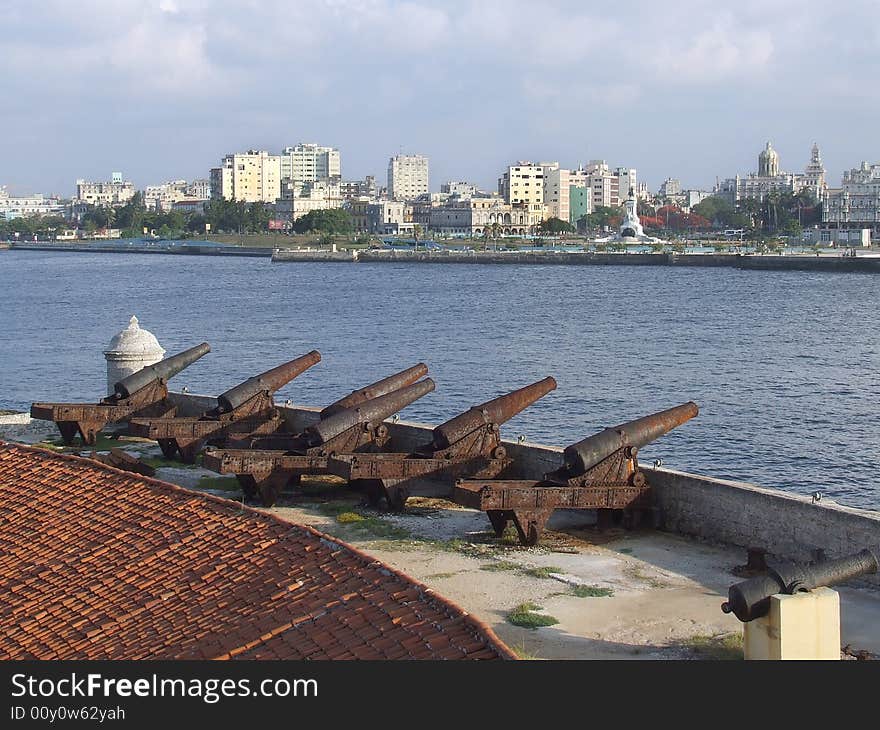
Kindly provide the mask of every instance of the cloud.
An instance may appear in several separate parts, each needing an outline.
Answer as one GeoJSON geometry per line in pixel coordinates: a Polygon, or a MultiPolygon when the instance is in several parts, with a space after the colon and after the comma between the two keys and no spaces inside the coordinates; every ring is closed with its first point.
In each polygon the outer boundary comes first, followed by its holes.
{"type": "Polygon", "coordinates": [[[90,172],[101,149],[140,182],[205,173],[222,155],[242,146],[280,147],[307,139],[341,147],[344,175],[382,174],[389,155],[405,144],[432,155],[432,173],[492,184],[507,157],[549,155],[571,165],[583,158],[588,133],[592,156],[620,155],[639,139],[639,159],[622,160],[659,177],[696,175],[703,165],[705,180],[751,167],[756,145],[790,133],[795,150],[819,137],[829,166],[839,157],[841,168],[880,155],[873,131],[879,98],[873,94],[876,44],[880,28],[872,1],[830,6],[818,0],[743,0],[722,10],[701,0],[633,1],[601,6],[576,0],[232,0],[43,0],[40,4],[10,3],[4,17],[4,73],[0,78],[5,114],[0,150],[8,183],[58,190],[90,172]],[[669,136],[688,141],[687,152],[709,146],[692,160],[668,148],[669,136]],[[802,114],[818,104],[817,93],[848,114],[802,114]],[[48,101],[62,112],[35,125],[33,111],[48,101]],[[46,139],[66,139],[63,156],[46,139]],[[781,125],[798,114],[799,124],[781,125]]]}
{"type": "Polygon", "coordinates": [[[686,43],[663,43],[658,51],[657,70],[667,79],[675,83],[690,82],[709,82],[737,78],[746,78],[766,67],[774,56],[773,34],[768,29],[750,30],[738,27],[729,21],[717,21],[710,27],[698,33],[686,43]]]}

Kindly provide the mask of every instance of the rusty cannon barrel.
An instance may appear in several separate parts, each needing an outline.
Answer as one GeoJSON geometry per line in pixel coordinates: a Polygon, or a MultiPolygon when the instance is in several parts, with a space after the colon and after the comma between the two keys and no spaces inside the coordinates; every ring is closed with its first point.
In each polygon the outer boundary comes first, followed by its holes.
{"type": "Polygon", "coordinates": [[[435,446],[440,449],[444,449],[459,441],[469,434],[491,423],[501,425],[526,408],[556,388],[557,384],[553,377],[547,377],[539,381],[471,408],[435,428],[433,432],[435,446]]]}
{"type": "Polygon", "coordinates": [[[355,407],[362,403],[388,394],[412,384],[427,374],[428,368],[423,362],[411,367],[352,392],[348,395],[324,408],[320,413],[320,418],[325,419],[335,414],[355,407]]]}
{"type": "Polygon", "coordinates": [[[828,560],[810,566],[794,565],[769,571],[767,575],[758,576],[729,587],[728,600],[721,607],[724,613],[734,613],[739,620],[745,623],[769,614],[771,596],[778,594],[792,594],[818,587],[835,585],[860,576],[877,572],[880,567],[877,551],[866,548],[858,553],[841,558],[828,560]]]}
{"type": "Polygon", "coordinates": [[[436,385],[432,379],[427,378],[421,381],[399,389],[387,394],[364,402],[356,407],[336,413],[312,426],[306,428],[303,434],[307,444],[311,448],[319,446],[349,429],[360,424],[370,423],[376,425],[434,390],[436,385]]]}
{"type": "Polygon", "coordinates": [[[160,380],[166,383],[172,377],[191,365],[210,351],[210,346],[206,341],[198,345],[181,352],[152,365],[147,366],[115,383],[113,398],[120,399],[129,397],[134,393],[155,381],[160,380]]]}
{"type": "Polygon", "coordinates": [[[263,393],[269,396],[289,382],[322,360],[319,351],[313,350],[305,355],[271,369],[257,376],[251,378],[225,392],[218,397],[218,403],[217,412],[221,414],[230,412],[239,407],[258,394],[263,393]]]}
{"type": "Polygon", "coordinates": [[[569,446],[564,451],[564,460],[566,468],[572,473],[582,474],[617,451],[626,447],[631,448],[633,457],[638,448],[653,441],[696,416],[699,410],[695,403],[690,402],[604,430],[577,443],[569,446]]]}

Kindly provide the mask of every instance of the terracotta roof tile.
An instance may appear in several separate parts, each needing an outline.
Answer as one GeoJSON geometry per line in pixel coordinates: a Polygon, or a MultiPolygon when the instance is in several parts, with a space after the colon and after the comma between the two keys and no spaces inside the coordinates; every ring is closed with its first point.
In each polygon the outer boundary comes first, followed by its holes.
{"type": "Polygon", "coordinates": [[[227,500],[198,493],[86,459],[0,442],[0,596],[0,659],[240,658],[245,659],[515,658],[508,648],[485,626],[422,585],[335,538],[227,500]]]}

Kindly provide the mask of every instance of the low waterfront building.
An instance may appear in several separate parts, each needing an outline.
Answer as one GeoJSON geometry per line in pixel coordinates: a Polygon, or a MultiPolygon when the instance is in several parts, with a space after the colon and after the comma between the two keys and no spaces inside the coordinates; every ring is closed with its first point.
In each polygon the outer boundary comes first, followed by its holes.
{"type": "Polygon", "coordinates": [[[264,150],[249,150],[244,153],[237,153],[225,156],[221,161],[220,167],[211,169],[211,197],[248,202],[258,202],[273,203],[281,197],[281,158],[264,150]]]}
{"type": "Polygon", "coordinates": [[[467,200],[452,199],[446,204],[432,209],[430,229],[440,233],[456,235],[479,236],[488,233],[495,235],[533,235],[544,218],[544,207],[542,203],[522,204],[510,204],[499,198],[474,198],[467,200]]]}
{"type": "Polygon", "coordinates": [[[871,165],[863,161],[859,168],[854,168],[844,173],[841,188],[830,191],[822,207],[822,223],[828,227],[839,228],[869,228],[880,232],[880,163],[871,165]]]}
{"type": "Polygon", "coordinates": [[[204,214],[206,209],[206,204],[210,201],[208,200],[186,197],[174,202],[171,207],[171,210],[176,211],[181,211],[188,214],[204,214]]]}
{"type": "Polygon", "coordinates": [[[80,179],[76,180],[76,195],[75,202],[98,206],[116,206],[123,205],[133,198],[136,192],[133,182],[124,180],[122,174],[118,172],[113,172],[110,181],[93,182],[80,179]]]}
{"type": "Polygon", "coordinates": [[[840,228],[823,226],[804,230],[802,234],[802,242],[808,245],[816,245],[832,247],[860,247],[869,248],[872,244],[872,230],[868,228],[840,228]]]}
{"type": "Polygon", "coordinates": [[[366,232],[382,235],[393,235],[405,233],[412,234],[415,226],[412,215],[412,206],[402,201],[380,201],[368,203],[366,214],[366,232]]]}
{"type": "Polygon", "coordinates": [[[0,186],[0,218],[9,220],[20,217],[26,217],[42,215],[63,215],[66,210],[66,204],[58,197],[45,198],[42,194],[36,194],[21,196],[14,196],[9,194],[5,186],[0,186]]]}
{"type": "Polygon", "coordinates": [[[389,159],[387,183],[388,187],[388,197],[392,200],[404,201],[413,200],[422,195],[429,193],[429,163],[428,158],[422,155],[397,155],[389,159]]]}

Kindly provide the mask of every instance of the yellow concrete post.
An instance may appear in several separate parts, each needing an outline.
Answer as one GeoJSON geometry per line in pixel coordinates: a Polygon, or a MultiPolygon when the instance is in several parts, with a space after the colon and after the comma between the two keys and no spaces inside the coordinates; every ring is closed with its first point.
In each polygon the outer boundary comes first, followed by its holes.
{"type": "Polygon", "coordinates": [[[769,614],[744,624],[744,658],[748,660],[766,660],[813,659],[840,660],[840,628],[839,593],[829,588],[823,587],[790,595],[779,594],[771,597],[769,614]]]}

